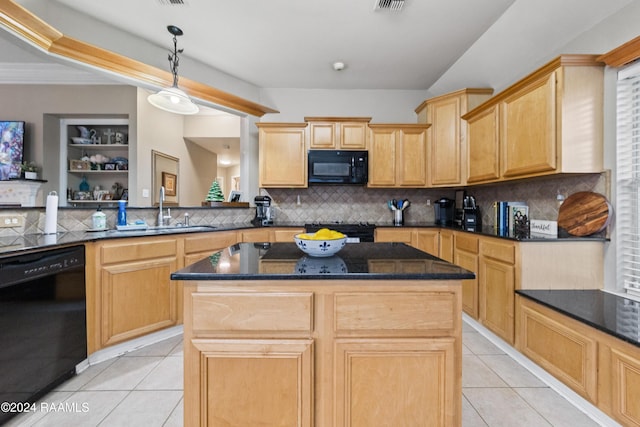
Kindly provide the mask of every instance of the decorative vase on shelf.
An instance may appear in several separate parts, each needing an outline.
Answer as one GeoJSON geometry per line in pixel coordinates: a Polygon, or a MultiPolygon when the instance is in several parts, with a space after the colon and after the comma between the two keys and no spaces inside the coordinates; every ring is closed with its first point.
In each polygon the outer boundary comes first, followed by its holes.
{"type": "Polygon", "coordinates": [[[87,181],[85,176],[83,176],[82,179],[81,183],[79,185],[79,190],[82,191],[89,191],[90,186],[89,185],[87,181]]]}

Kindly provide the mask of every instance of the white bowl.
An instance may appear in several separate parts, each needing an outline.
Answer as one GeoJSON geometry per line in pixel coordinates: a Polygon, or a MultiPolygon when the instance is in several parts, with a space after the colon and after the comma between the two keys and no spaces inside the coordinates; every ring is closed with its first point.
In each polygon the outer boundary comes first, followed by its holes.
{"type": "Polygon", "coordinates": [[[319,257],[304,256],[297,261],[296,266],[296,273],[304,275],[329,274],[346,274],[348,271],[346,264],[337,254],[336,256],[317,258],[319,257]]]}
{"type": "Polygon", "coordinates": [[[312,240],[299,238],[299,235],[295,235],[294,238],[296,244],[302,251],[311,256],[316,257],[328,257],[334,255],[344,247],[348,238],[346,237],[335,239],[312,240]]]}

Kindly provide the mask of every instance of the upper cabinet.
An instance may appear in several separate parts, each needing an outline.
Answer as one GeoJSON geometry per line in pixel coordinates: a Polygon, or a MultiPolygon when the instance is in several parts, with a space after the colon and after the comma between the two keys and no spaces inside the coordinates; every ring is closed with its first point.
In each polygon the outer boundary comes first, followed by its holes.
{"type": "Polygon", "coordinates": [[[369,145],[369,172],[368,187],[403,187],[424,188],[428,185],[427,172],[427,141],[426,132],[430,125],[420,124],[369,124],[370,132],[369,145]]]}
{"type": "Polygon", "coordinates": [[[307,160],[306,137],[307,123],[257,123],[259,130],[259,186],[264,188],[287,187],[307,187],[307,160]]]}
{"type": "Polygon", "coordinates": [[[305,117],[305,121],[309,123],[308,136],[309,134],[309,149],[346,150],[366,150],[368,147],[368,130],[367,125],[370,121],[372,117],[305,117]]]}
{"type": "Polygon", "coordinates": [[[429,151],[429,185],[433,187],[466,185],[467,122],[460,117],[490,98],[494,90],[487,88],[468,88],[426,100],[415,110],[418,116],[418,123],[427,123],[431,125],[427,132],[429,151]]]}
{"type": "Polygon", "coordinates": [[[596,55],[562,55],[463,116],[468,122],[469,130],[468,155],[468,184],[521,178],[563,173],[584,173],[601,172],[603,168],[603,64],[596,62],[596,55]]]}

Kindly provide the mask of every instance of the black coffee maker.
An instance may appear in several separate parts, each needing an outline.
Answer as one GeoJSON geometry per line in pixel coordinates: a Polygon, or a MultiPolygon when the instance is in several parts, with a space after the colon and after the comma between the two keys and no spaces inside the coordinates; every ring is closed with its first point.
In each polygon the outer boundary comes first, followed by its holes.
{"type": "Polygon", "coordinates": [[[272,225],[273,221],[271,207],[271,201],[272,199],[268,196],[257,196],[253,199],[256,206],[256,213],[254,219],[252,220],[252,224],[257,226],[272,225]]]}
{"type": "Polygon", "coordinates": [[[481,225],[481,215],[474,196],[469,196],[465,195],[463,202],[463,229],[467,231],[480,231],[481,225]]]}
{"type": "Polygon", "coordinates": [[[454,200],[443,197],[435,202],[434,206],[435,214],[435,223],[438,225],[452,225],[454,220],[454,200]]]}

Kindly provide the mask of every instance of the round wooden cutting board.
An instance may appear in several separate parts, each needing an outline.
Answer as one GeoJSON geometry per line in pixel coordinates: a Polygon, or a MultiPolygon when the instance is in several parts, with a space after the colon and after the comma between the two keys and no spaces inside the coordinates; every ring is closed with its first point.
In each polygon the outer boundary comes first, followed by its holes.
{"type": "Polygon", "coordinates": [[[559,209],[558,222],[558,226],[563,228],[570,234],[576,236],[587,236],[601,231],[608,225],[611,214],[611,206],[603,195],[592,192],[578,192],[569,196],[562,204],[559,209]]]}

